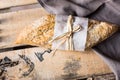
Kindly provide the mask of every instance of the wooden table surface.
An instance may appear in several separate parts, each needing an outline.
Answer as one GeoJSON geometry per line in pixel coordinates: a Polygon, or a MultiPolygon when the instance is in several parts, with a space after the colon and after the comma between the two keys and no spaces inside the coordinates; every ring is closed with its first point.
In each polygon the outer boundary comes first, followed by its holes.
{"type": "MultiPolygon", "coordinates": [[[[112,73],[108,66],[107,65],[99,56],[95,54],[92,50],[84,52],[75,52],[73,55],[73,52],[66,52],[69,54],[65,54],[67,53],[63,51],[58,51],[58,53],[52,58],[51,59],[51,54],[47,54],[44,56],[45,60],[46,61],[42,62],[38,61],[37,57],[31,57],[31,55],[34,55],[34,52],[38,51],[44,51],[45,49],[40,47],[39,47],[24,49],[9,51],[0,51],[0,58],[4,57],[5,56],[12,57],[17,56],[18,52],[20,54],[25,54],[29,56],[30,56],[30,58],[34,60],[32,61],[36,63],[34,64],[39,64],[35,69],[38,71],[36,72],[40,74],[38,75],[43,77],[39,79],[48,80],[52,79],[51,78],[55,80],[63,80],[63,78],[68,78],[70,78],[74,80],[79,79],[87,76],[88,77],[95,75],[99,75],[112,73]],[[69,69],[73,70],[77,69],[77,74],[78,75],[74,76],[74,79],[69,76],[65,75],[63,77],[63,73],[64,75],[66,70],[70,71],[68,69],[63,69],[66,67],[71,68],[69,69]],[[79,61],[79,58],[81,58],[81,61],[79,61]],[[57,69],[57,73],[55,73],[56,71],[57,69]],[[50,66],[50,68],[47,67],[50,66]],[[52,63],[54,64],[49,64],[52,63]],[[49,69],[49,74],[48,72],[49,69]],[[48,76],[47,78],[45,77],[48,76]],[[11,55],[12,54],[14,55],[11,55]],[[72,65],[69,65],[70,64],[72,65]],[[76,65],[77,64],[79,65],[76,65]],[[41,69],[43,70],[40,70],[41,69]]],[[[0,12],[0,50],[2,50],[4,48],[12,48],[18,46],[14,42],[16,38],[22,30],[22,29],[30,24],[36,20],[47,14],[48,14],[43,8],[35,7],[31,9],[19,10],[15,10],[11,12],[7,11],[3,13],[0,12]]],[[[29,4],[31,5],[34,4],[39,3],[35,0],[16,0],[13,2],[14,0],[0,0],[0,9],[4,10],[2,9],[18,6],[29,4]]],[[[114,80],[113,75],[112,78],[104,78],[104,80],[114,80]]],[[[95,80],[100,79],[98,80],[103,80],[102,78],[96,77],[95,76],[95,80]]],[[[80,79],[82,80],[84,79],[80,79]]],[[[85,80],[87,80],[86,78],[85,80]]]]}
{"type": "Polygon", "coordinates": [[[26,5],[38,3],[37,0],[0,0],[0,9],[8,8],[16,6],[26,5]]]}

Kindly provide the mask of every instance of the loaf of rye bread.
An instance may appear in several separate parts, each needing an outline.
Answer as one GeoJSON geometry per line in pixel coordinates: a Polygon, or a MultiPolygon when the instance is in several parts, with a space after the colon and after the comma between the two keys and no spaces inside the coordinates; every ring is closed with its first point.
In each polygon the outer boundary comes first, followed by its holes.
{"type": "MultiPolygon", "coordinates": [[[[52,44],[48,43],[52,38],[54,34],[55,17],[55,15],[47,15],[45,16],[44,16],[38,20],[34,22],[30,25],[26,27],[24,27],[26,28],[22,30],[20,34],[17,38],[15,42],[17,44],[26,44],[39,46],[43,46],[48,48],[52,48],[51,47],[52,44]]],[[[90,20],[89,18],[88,29],[87,35],[86,46],[85,44],[86,48],[90,48],[94,46],[104,40],[109,37],[118,30],[118,27],[115,25],[110,23],[104,22],[94,20],[90,20]]]]}

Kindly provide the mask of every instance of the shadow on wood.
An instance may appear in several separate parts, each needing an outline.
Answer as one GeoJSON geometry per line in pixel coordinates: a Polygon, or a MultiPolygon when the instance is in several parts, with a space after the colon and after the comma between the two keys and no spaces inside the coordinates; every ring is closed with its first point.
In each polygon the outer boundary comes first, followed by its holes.
{"type": "Polygon", "coordinates": [[[37,47],[36,46],[26,45],[22,45],[20,46],[16,46],[12,47],[2,48],[0,49],[0,53],[11,51],[24,49],[31,48],[37,47]]]}

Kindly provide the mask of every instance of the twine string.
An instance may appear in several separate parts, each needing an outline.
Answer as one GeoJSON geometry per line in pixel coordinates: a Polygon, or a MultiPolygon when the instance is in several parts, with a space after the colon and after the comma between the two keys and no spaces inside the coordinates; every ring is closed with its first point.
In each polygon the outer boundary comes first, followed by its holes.
{"type": "Polygon", "coordinates": [[[68,17],[67,26],[68,30],[67,28],[68,32],[61,34],[63,35],[58,36],[50,41],[48,42],[51,43],[55,41],[60,40],[61,40],[60,45],[59,43],[57,47],[56,48],[56,49],[53,50],[53,55],[55,55],[55,53],[60,46],[66,42],[67,42],[66,46],[67,50],[73,50],[74,48],[72,38],[73,34],[80,31],[82,27],[79,25],[73,28],[72,23],[73,25],[73,17],[71,15],[68,17]]]}

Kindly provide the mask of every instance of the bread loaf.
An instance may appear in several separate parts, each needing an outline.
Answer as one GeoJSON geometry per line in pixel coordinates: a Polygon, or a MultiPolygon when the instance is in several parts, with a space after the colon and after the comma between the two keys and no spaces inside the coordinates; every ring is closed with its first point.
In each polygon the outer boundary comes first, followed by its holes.
{"type": "MultiPolygon", "coordinates": [[[[15,42],[15,43],[20,44],[28,44],[32,45],[43,46],[48,48],[52,47],[50,46],[52,45],[47,42],[50,41],[52,38],[54,34],[55,17],[55,16],[56,15],[48,15],[44,16],[38,20],[33,23],[31,23],[33,24],[27,27],[22,31],[21,32],[16,41],[15,42]]],[[[87,33],[86,48],[90,48],[94,46],[98,43],[104,40],[110,36],[118,30],[118,27],[116,25],[105,22],[98,21],[94,20],[89,20],[88,32],[87,33]]]]}
{"type": "Polygon", "coordinates": [[[88,32],[87,35],[86,48],[89,48],[94,46],[102,41],[106,39],[116,32],[118,30],[118,26],[117,25],[105,22],[98,21],[94,20],[89,20],[88,32]]]}
{"type": "Polygon", "coordinates": [[[50,48],[51,44],[46,43],[53,38],[52,37],[54,33],[55,18],[55,16],[53,15],[46,15],[48,16],[44,16],[38,20],[34,22],[30,25],[26,27],[24,28],[26,29],[23,29],[17,38],[15,42],[17,44],[27,44],[39,46],[42,46],[50,48]]]}

